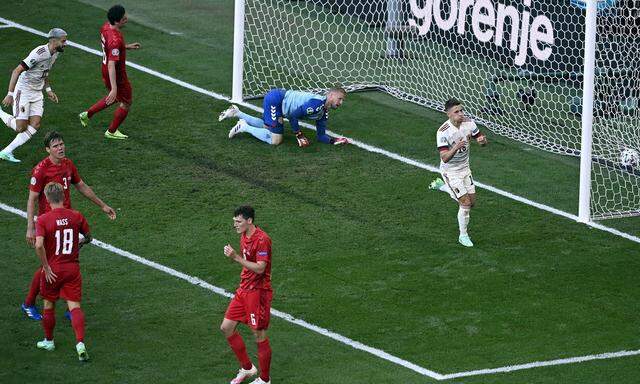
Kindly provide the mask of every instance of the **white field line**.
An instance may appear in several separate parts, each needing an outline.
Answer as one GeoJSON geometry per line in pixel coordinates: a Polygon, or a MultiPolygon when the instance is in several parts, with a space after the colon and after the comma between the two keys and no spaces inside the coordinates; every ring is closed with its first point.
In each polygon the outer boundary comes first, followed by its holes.
{"type": "MultiPolygon", "coordinates": [[[[442,380],[442,375],[436,372],[432,371],[373,347],[369,346],[303,320],[281,311],[272,308],[270,313],[274,316],[330,338],[358,350],[366,352],[382,359],[386,360],[414,371],[422,375],[438,380],[442,380]]],[[[92,244],[98,247],[163,272],[220,295],[229,298],[233,297],[233,294],[222,288],[213,285],[197,277],[189,275],[166,266],[147,259],[94,238],[92,244]]],[[[26,218],[26,212],[0,202],[0,209],[17,215],[26,218]]]]}
{"type": "Polygon", "coordinates": [[[588,361],[608,359],[630,356],[640,355],[640,350],[633,350],[631,351],[624,351],[605,353],[600,354],[576,357],[544,361],[540,361],[524,364],[508,366],[490,369],[485,369],[448,374],[444,374],[442,380],[446,380],[463,377],[482,375],[501,373],[505,373],[514,371],[541,367],[579,363],[588,361]]]}
{"type": "MultiPolygon", "coordinates": [[[[569,219],[575,221],[579,220],[576,215],[531,200],[474,180],[475,184],[479,187],[508,198],[569,219]]],[[[129,61],[127,61],[127,65],[143,72],[162,79],[188,89],[211,97],[216,99],[230,102],[230,97],[210,91],[151,69],[129,61]]],[[[377,147],[349,138],[352,144],[369,152],[377,153],[400,162],[433,172],[439,174],[439,168],[377,147]]],[[[603,225],[595,222],[590,222],[585,224],[587,225],[640,244],[640,237],[629,234],[603,225]]],[[[10,20],[0,17],[0,22],[4,23],[11,26],[46,38],[46,33],[14,22],[10,20]]],[[[102,56],[102,52],[68,40],[68,45],[98,56],[102,56]]],[[[263,109],[252,104],[243,102],[238,104],[258,112],[262,113],[263,109]]],[[[315,126],[301,121],[302,126],[315,131],[315,126]]],[[[341,136],[331,131],[326,132],[333,137],[341,136]]]]}
{"type": "MultiPolygon", "coordinates": [[[[541,367],[577,363],[594,360],[609,359],[636,355],[640,355],[640,350],[614,352],[546,361],[542,361],[496,368],[475,370],[448,374],[441,374],[392,355],[384,351],[361,343],[321,327],[315,325],[276,309],[272,307],[271,314],[288,322],[295,324],[359,350],[367,352],[373,355],[409,369],[423,375],[440,381],[463,377],[503,373],[541,367]]],[[[233,294],[222,288],[213,285],[197,277],[191,276],[184,273],[134,254],[94,238],[92,244],[98,247],[163,272],[225,297],[232,298],[233,294]]],[[[0,209],[17,215],[26,219],[26,212],[0,202],[0,209]]]]}
{"type": "MultiPolygon", "coordinates": [[[[624,351],[564,359],[536,362],[526,364],[448,374],[442,374],[426,369],[377,349],[365,345],[282,312],[272,309],[272,314],[285,320],[322,334],[333,339],[400,365],[426,376],[439,380],[445,380],[460,377],[505,372],[554,365],[568,364],[599,359],[606,359],[640,354],[640,351],[624,351]]],[[[232,294],[221,288],[212,285],[196,277],[193,277],[94,239],[94,244],[115,253],[164,272],[227,297],[232,297],[232,294]]],[[[128,66],[188,89],[221,100],[230,101],[229,97],[210,91],[137,64],[127,61],[128,66]]],[[[577,216],[485,184],[475,181],[477,186],[514,200],[572,220],[577,221],[577,216]]],[[[439,174],[438,168],[368,144],[349,138],[353,145],[370,152],[377,153],[398,161],[439,174]]],[[[588,222],[589,226],[624,238],[640,244],[639,237],[593,222],[588,222]]],[[[46,38],[46,33],[37,30],[0,17],[0,21],[11,26],[46,38]]],[[[103,55],[100,51],[69,41],[69,45],[98,56],[103,55]]],[[[26,218],[26,213],[10,206],[0,203],[0,208],[26,218]]],[[[244,102],[239,104],[256,111],[263,112],[262,108],[244,102]]],[[[314,126],[303,122],[301,125],[312,130],[316,130],[314,126]]],[[[330,131],[326,131],[333,136],[340,136],[330,131]]]]}

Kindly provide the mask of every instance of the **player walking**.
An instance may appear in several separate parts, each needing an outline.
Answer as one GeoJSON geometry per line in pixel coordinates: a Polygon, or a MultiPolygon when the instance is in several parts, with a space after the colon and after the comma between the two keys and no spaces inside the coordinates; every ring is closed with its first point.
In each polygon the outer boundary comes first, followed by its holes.
{"type": "Polygon", "coordinates": [[[246,132],[267,144],[278,145],[282,142],[284,129],[284,118],[288,118],[292,129],[295,134],[299,147],[305,147],[311,145],[300,129],[298,119],[308,119],[316,121],[316,132],[318,141],[329,144],[340,145],[349,143],[348,138],[333,138],[325,133],[329,109],[336,109],[341,106],[346,95],[346,91],[341,88],[331,88],[324,97],[312,93],[281,89],[273,89],[266,94],[263,103],[263,115],[262,119],[254,117],[240,111],[237,106],[233,105],[219,115],[219,121],[232,117],[236,117],[240,119],[236,125],[230,130],[228,137],[232,138],[239,133],[246,132]]]}
{"type": "Polygon", "coordinates": [[[232,260],[243,266],[240,285],[228,307],[220,328],[237,358],[241,366],[236,377],[232,380],[230,384],[238,384],[257,374],[258,370],[252,363],[247,353],[243,339],[236,329],[239,322],[247,324],[253,332],[257,345],[260,376],[254,380],[251,384],[270,384],[270,373],[271,349],[267,335],[267,329],[269,325],[271,303],[273,294],[270,280],[271,272],[271,239],[265,232],[254,224],[255,212],[251,206],[241,206],[235,210],[233,219],[236,232],[241,234],[240,245],[240,254],[230,245],[224,246],[224,254],[232,260]]]}
{"type": "Polygon", "coordinates": [[[476,200],[475,188],[469,164],[470,137],[474,137],[481,146],[487,145],[487,139],[480,131],[475,123],[465,117],[462,104],[458,99],[448,99],[445,104],[445,111],[449,119],[437,130],[437,147],[440,153],[440,169],[443,180],[438,178],[430,184],[430,189],[437,189],[448,192],[452,198],[458,202],[459,206],[458,216],[459,230],[459,243],[467,247],[472,247],[473,244],[467,232],[471,209],[474,205],[476,200]]]}
{"type": "Polygon", "coordinates": [[[98,101],[86,111],[79,114],[80,123],[86,128],[94,114],[103,110],[117,101],[119,105],[115,111],[113,119],[104,135],[107,139],[126,139],[128,136],[120,132],[118,128],[126,118],[132,103],[132,89],[126,73],[126,49],[138,49],[142,46],[138,43],[126,44],[121,31],[128,21],[128,16],[123,6],[115,5],[109,9],[107,14],[108,20],[101,28],[101,44],[103,53],[102,68],[102,79],[108,91],[108,95],[98,101]]]}
{"type": "MultiPolygon", "coordinates": [[[[78,191],[95,204],[113,221],[116,217],[115,211],[101,200],[94,192],[81,178],[76,167],[70,159],[66,158],[65,147],[62,135],[54,131],[47,133],[44,141],[46,150],[50,154],[33,168],[29,189],[29,195],[27,207],[27,218],[28,222],[26,236],[27,243],[32,246],[35,244],[35,223],[34,216],[36,200],[38,203],[38,217],[52,210],[42,191],[48,183],[55,182],[63,186],[64,198],[63,204],[65,208],[71,209],[69,186],[74,185],[78,191]]],[[[35,303],[36,299],[40,291],[40,284],[42,269],[38,267],[31,282],[28,294],[21,308],[28,317],[34,320],[42,320],[35,303]]]]}
{"type": "Polygon", "coordinates": [[[40,126],[43,113],[43,88],[46,92],[50,100],[57,103],[58,98],[51,88],[49,82],[49,73],[60,52],[64,51],[67,39],[67,33],[59,28],[52,28],[48,34],[49,44],[41,45],[33,49],[27,57],[13,70],[9,84],[8,92],[2,102],[4,106],[13,105],[13,116],[0,109],[0,117],[7,126],[18,133],[12,142],[0,152],[0,159],[16,163],[21,162],[12,155],[14,150],[25,143],[36,133],[40,126]]]}
{"type": "Polygon", "coordinates": [[[45,339],[37,343],[37,347],[52,352],[55,348],[53,334],[55,323],[55,302],[61,297],[66,300],[71,316],[72,325],[76,338],[76,350],[80,361],[88,361],[89,357],[84,344],[85,317],[80,305],[82,290],[82,280],[79,263],[79,249],[85,244],[91,241],[88,223],[81,213],[64,207],[65,196],[64,187],[60,184],[54,182],[46,184],[44,191],[47,200],[51,207],[50,211],[39,217],[37,223],[35,247],[36,252],[42,264],[41,287],[41,295],[44,300],[44,314],[42,324],[45,335],[45,339]],[[80,233],[84,236],[83,241],[78,240],[80,233]]]}

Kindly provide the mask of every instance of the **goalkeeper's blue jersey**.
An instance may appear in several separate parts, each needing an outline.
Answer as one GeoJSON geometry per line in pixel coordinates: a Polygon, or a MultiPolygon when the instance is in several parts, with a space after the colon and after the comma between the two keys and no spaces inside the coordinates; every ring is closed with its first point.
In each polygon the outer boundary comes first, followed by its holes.
{"type": "Polygon", "coordinates": [[[307,92],[287,90],[283,99],[282,108],[284,116],[290,119],[292,118],[297,120],[301,119],[318,120],[326,119],[326,112],[324,108],[326,97],[307,92]]]}

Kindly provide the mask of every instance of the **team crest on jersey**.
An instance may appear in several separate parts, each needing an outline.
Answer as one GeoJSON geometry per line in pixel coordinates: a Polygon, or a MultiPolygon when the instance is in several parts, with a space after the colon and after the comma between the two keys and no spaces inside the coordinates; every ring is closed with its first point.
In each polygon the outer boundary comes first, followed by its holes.
{"type": "Polygon", "coordinates": [[[31,177],[30,181],[31,185],[36,185],[37,183],[37,181],[35,177],[31,177]]]}
{"type": "Polygon", "coordinates": [[[113,50],[112,48],[111,54],[112,52],[112,56],[118,56],[119,54],[119,49],[115,48],[113,50]]]}
{"type": "Polygon", "coordinates": [[[21,106],[20,109],[23,114],[25,111],[25,107],[23,106],[21,106]]]}
{"type": "Polygon", "coordinates": [[[30,62],[32,65],[36,63],[36,60],[35,59],[31,59],[30,62]]]}

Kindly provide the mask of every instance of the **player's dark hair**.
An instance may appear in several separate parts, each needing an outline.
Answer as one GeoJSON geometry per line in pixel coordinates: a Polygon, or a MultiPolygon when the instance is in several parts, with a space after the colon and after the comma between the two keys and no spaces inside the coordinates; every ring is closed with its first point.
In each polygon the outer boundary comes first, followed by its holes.
{"type": "Polygon", "coordinates": [[[49,148],[52,141],[57,140],[64,140],[62,134],[56,131],[48,131],[44,138],[44,144],[46,148],[49,148]]]}
{"type": "Polygon", "coordinates": [[[234,217],[241,216],[246,220],[250,218],[255,221],[255,211],[253,207],[246,205],[239,207],[235,209],[234,213],[234,217]]]}
{"type": "Polygon", "coordinates": [[[109,21],[111,25],[113,25],[117,22],[121,21],[125,14],[125,8],[121,5],[113,5],[108,11],[107,16],[109,21]]]}
{"type": "Polygon", "coordinates": [[[463,104],[462,103],[461,101],[455,98],[450,98],[450,99],[446,101],[444,107],[445,111],[447,111],[453,107],[459,105],[463,104]]]}
{"type": "Polygon", "coordinates": [[[50,182],[45,185],[44,192],[47,200],[51,203],[56,203],[58,204],[64,202],[64,190],[62,185],[56,182],[50,182]]]}

